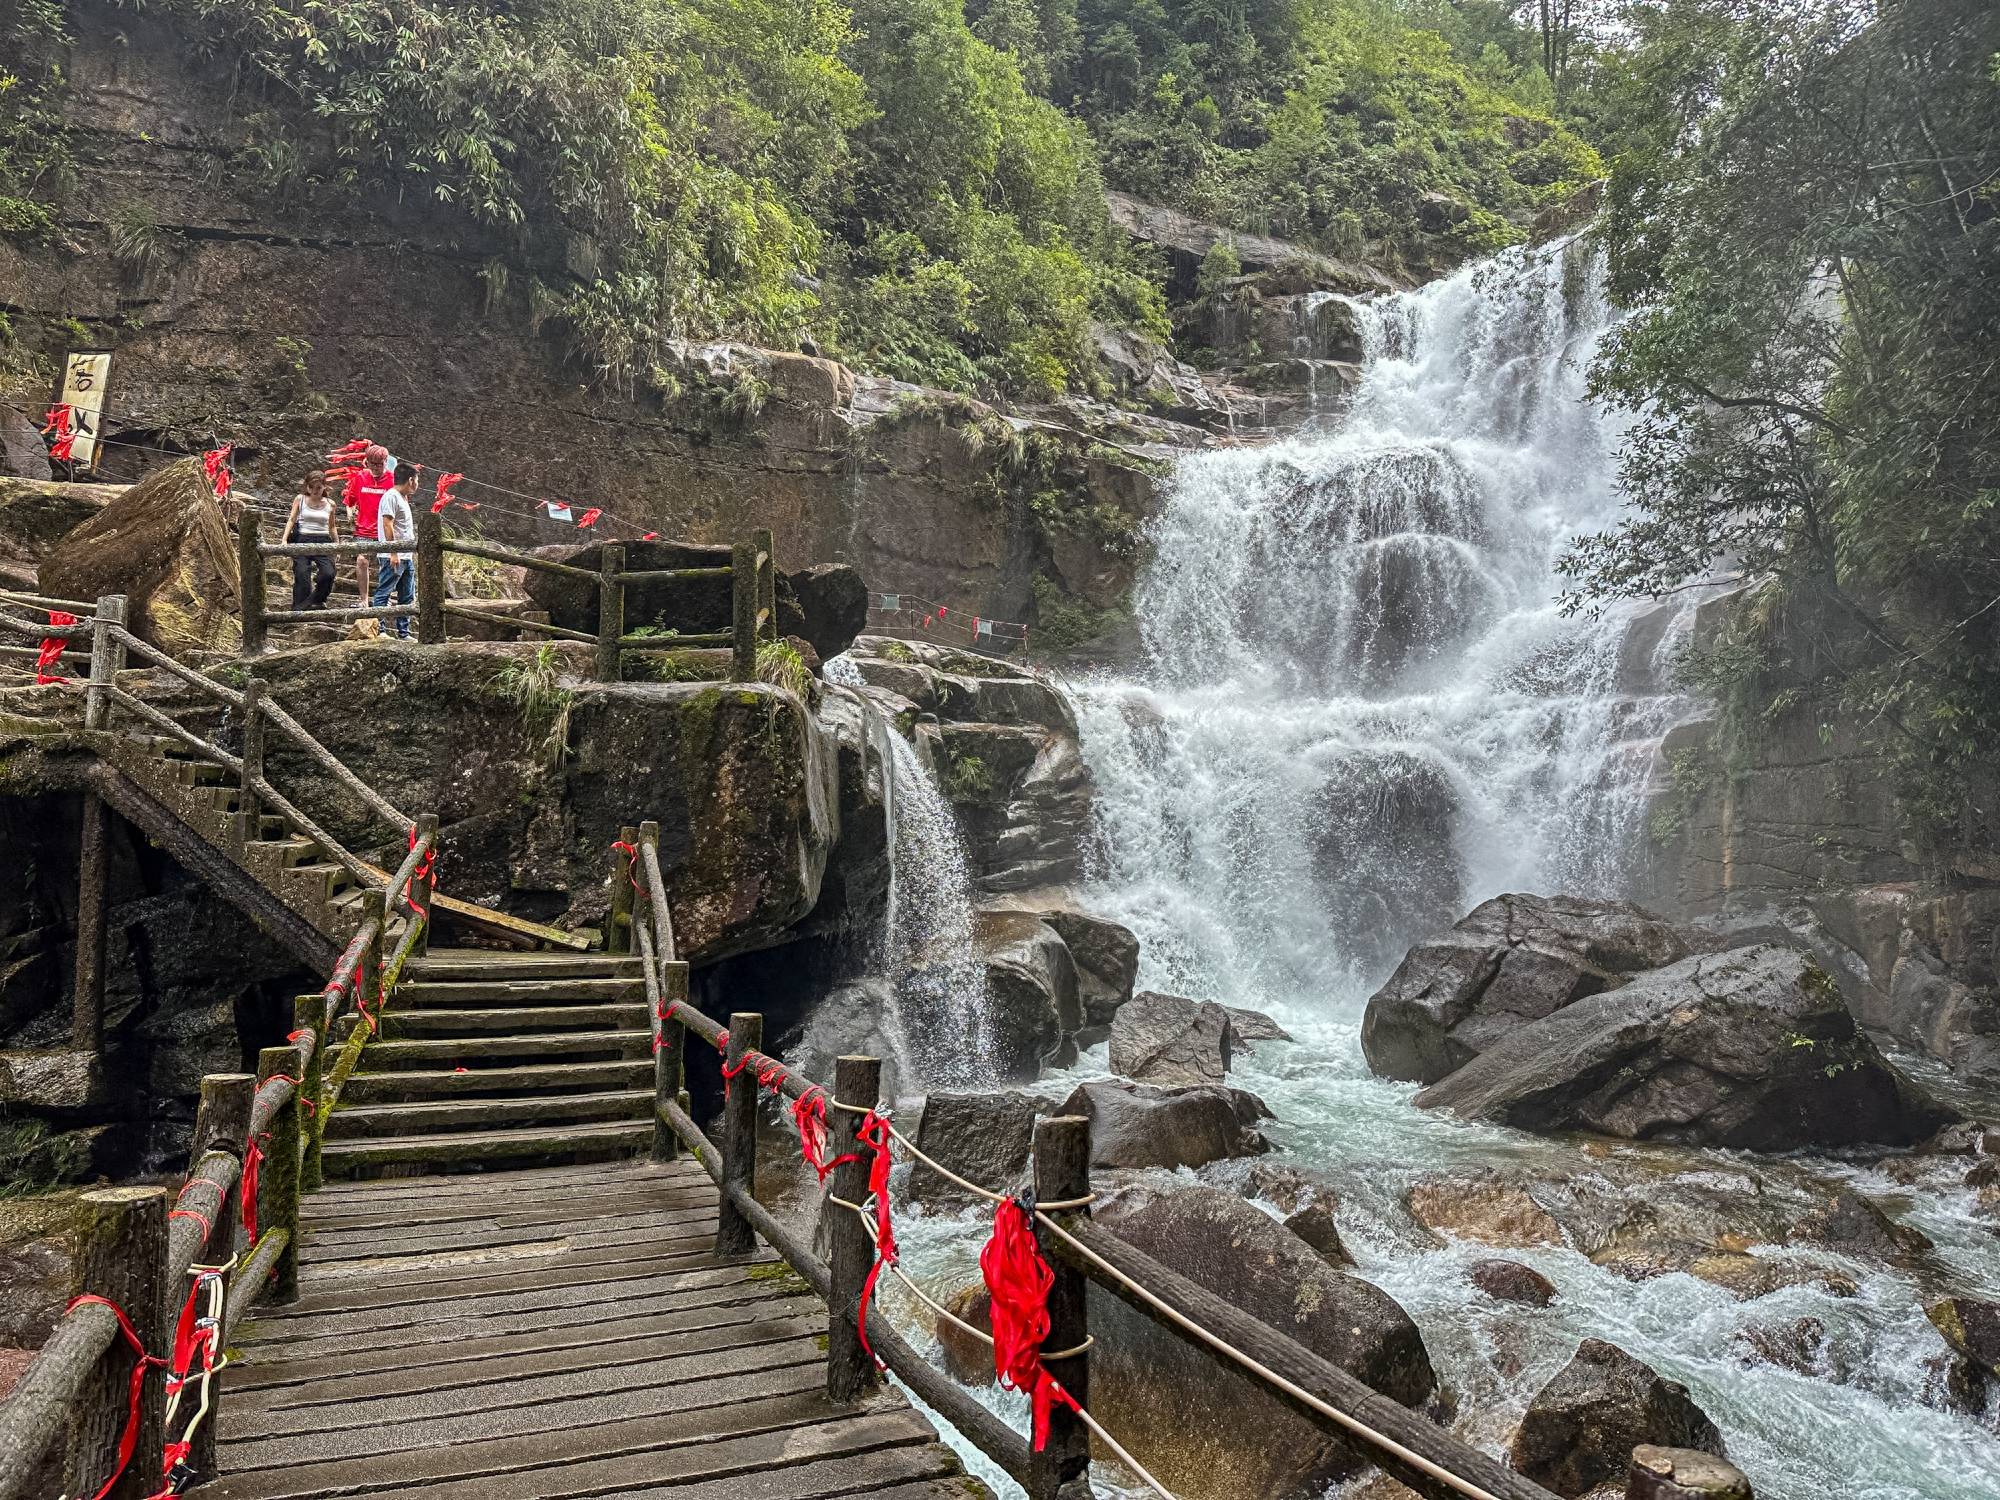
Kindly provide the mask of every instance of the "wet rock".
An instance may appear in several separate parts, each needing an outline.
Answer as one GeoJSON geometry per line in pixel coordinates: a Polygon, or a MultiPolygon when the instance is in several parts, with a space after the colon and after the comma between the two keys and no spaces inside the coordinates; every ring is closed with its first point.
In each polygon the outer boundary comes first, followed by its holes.
{"type": "Polygon", "coordinates": [[[1957,1354],[1970,1361],[1988,1376],[2000,1377],[2000,1303],[1964,1296],[1950,1296],[1932,1303],[1926,1310],[1927,1317],[1957,1354]]]}
{"type": "MultiPolygon", "coordinates": [[[[917,1145],[922,1152],[957,1174],[994,1191],[1012,1191],[1024,1182],[1031,1159],[1034,1124],[1037,1116],[1036,1101],[1021,1093],[931,1093],[927,1096],[918,1128],[917,1145]]],[[[930,1205],[955,1206],[975,1201],[973,1196],[946,1180],[921,1160],[913,1165],[908,1186],[912,1199],[930,1205]]]]}
{"type": "Polygon", "coordinates": [[[807,1015],[803,1023],[779,1044],[779,1053],[796,1074],[805,1078],[831,1080],[837,1058],[849,1055],[876,1057],[882,1061],[881,1093],[890,1100],[902,1097],[914,1081],[906,1077],[897,1037],[887,1021],[892,1011],[892,995],[886,983],[872,979],[833,987],[807,1015]]]}
{"type": "Polygon", "coordinates": [[[1933,1355],[1924,1362],[1924,1382],[1919,1395],[1920,1402],[1927,1407],[1961,1416],[1978,1417],[1984,1412],[1988,1387],[1987,1377],[1977,1364],[1962,1356],[1949,1352],[1933,1355]]]}
{"type": "Polygon", "coordinates": [[[1746,1364],[1770,1364],[1804,1375],[1820,1374],[1826,1346],[1826,1329],[1823,1321],[1815,1317],[1803,1317],[1779,1324],[1754,1324],[1737,1331],[1731,1338],[1731,1345],[1740,1361],[1746,1364]]]}
{"type": "Polygon", "coordinates": [[[1522,1474],[1564,1497],[1583,1497],[1598,1486],[1624,1478],[1634,1449],[1643,1444],[1697,1451],[1718,1457],[1725,1456],[1721,1434],[1680,1385],[1664,1378],[1614,1345],[1586,1338],[1570,1363],[1533,1398],[1510,1445],[1508,1460],[1522,1474]]]}
{"type": "Polygon", "coordinates": [[[1385,967],[1413,941],[1446,925],[1462,906],[1462,882],[1453,835],[1459,796],[1443,768],[1433,760],[1403,751],[1357,749],[1342,756],[1305,808],[1305,824],[1321,900],[1333,925],[1348,935],[1356,959],[1372,967],[1385,967]],[[1351,878],[1358,867],[1369,870],[1366,882],[1351,878]]]}
{"type": "Polygon", "coordinates": [[[1260,1155],[1272,1148],[1255,1124],[1272,1116],[1260,1099],[1246,1091],[1224,1087],[1164,1088],[1148,1084],[1115,1080],[1081,1084],[1062,1105],[1060,1113],[1087,1116],[1091,1121],[1092,1165],[1105,1168],[1196,1167],[1226,1158],[1260,1155]]]}
{"type": "Polygon", "coordinates": [[[1114,921],[1072,908],[1060,908],[1044,912],[1044,920],[1061,935],[1077,966],[1085,1026],[1109,1026],[1118,1009],[1132,998],[1139,957],[1139,941],[1130,929],[1114,921]]]}
{"type": "Polygon", "coordinates": [[[0,1344],[36,1348],[44,1342],[61,1316],[70,1294],[74,1265],[74,1194],[67,1191],[9,1202],[0,1213],[0,1311],[0,1344]]]}
{"type": "Polygon", "coordinates": [[[1258,1160],[1230,1170],[1246,1196],[1264,1199],[1288,1216],[1310,1203],[1336,1209],[1340,1200],[1338,1192],[1332,1184],[1309,1171],[1287,1163],[1264,1160],[1258,1160]]]}
{"type": "Polygon", "coordinates": [[[801,618],[797,633],[805,638],[822,660],[844,652],[867,627],[868,589],[860,574],[851,565],[831,563],[815,565],[786,575],[792,597],[796,601],[801,618]]]}
{"type": "Polygon", "coordinates": [[[1261,1041],[1290,1041],[1293,1037],[1274,1020],[1261,1012],[1235,1007],[1223,1006],[1229,1020],[1229,1034],[1233,1051],[1261,1041]]]}
{"type": "Polygon", "coordinates": [[[206,649],[233,652],[240,646],[240,606],[235,535],[196,458],[187,458],[159,468],[55,543],[41,563],[39,578],[43,592],[65,598],[93,600],[108,593],[128,596],[128,624],[136,635],[178,658],[206,649]]]}
{"type": "Polygon", "coordinates": [[[1557,1292],[1553,1283],[1531,1268],[1515,1261],[1497,1258],[1480,1260],[1468,1268],[1468,1279],[1483,1292],[1497,1300],[1544,1308],[1556,1299],[1557,1292]]]}
{"type": "Polygon", "coordinates": [[[960,815],[978,884],[986,892],[1009,892],[1072,882],[1082,874],[1084,842],[1091,829],[1092,793],[1090,776],[1073,733],[983,722],[940,725],[937,766],[940,788],[960,815]]]}
{"type": "Polygon", "coordinates": [[[1891,1070],[1853,1021],[1833,980],[1809,955],[1769,944],[1694,957],[1643,975],[1611,993],[1576,1000],[1541,1018],[1516,1025],[1480,1055],[1417,1097],[1418,1105],[1532,1130],[1589,1130],[1611,1136],[1773,1152],[1868,1142],[1901,1144],[1924,1138],[1950,1116],[1891,1070]]]}
{"type": "MultiPolygon", "coordinates": [[[[947,1372],[962,1384],[977,1387],[991,1386],[996,1381],[992,1347],[967,1333],[947,1318],[936,1317],[935,1328],[947,1372]]],[[[982,1281],[973,1281],[948,1297],[943,1305],[955,1317],[989,1335],[992,1331],[990,1294],[982,1281]]]]}
{"type": "Polygon", "coordinates": [[[9,1107],[45,1112],[72,1112],[88,1110],[107,1102],[107,1083],[99,1057],[90,1051],[37,1049],[21,1051],[0,1051],[0,1110],[9,1107]]]}
{"type": "Polygon", "coordinates": [[[1044,1066],[1061,1060],[1067,1040],[1080,1027],[1082,1016],[1077,970],[1066,945],[1056,930],[1029,914],[982,914],[975,933],[985,970],[992,1050],[990,1060],[996,1077],[1003,1082],[1034,1082],[1044,1066]]]}
{"type": "Polygon", "coordinates": [[[1793,1227],[1790,1238],[1793,1242],[1824,1246],[1856,1257],[1898,1265],[1912,1265],[1932,1248],[1932,1242],[1918,1230],[1893,1222],[1880,1208],[1850,1190],[1843,1189],[1793,1227]]]}
{"type": "Polygon", "coordinates": [[[1633,1450],[1627,1475],[1626,1500],[1752,1500],[1752,1486],[1741,1472],[1721,1458],[1705,1452],[1644,1444],[1633,1450]]]}
{"type": "Polygon", "coordinates": [[[1451,1179],[1422,1181],[1410,1187],[1404,1205],[1418,1223],[1435,1234],[1498,1248],[1518,1248],[1564,1244],[1563,1232],[1555,1219],[1523,1187],[1495,1180],[1451,1179]]]}
{"type": "Polygon", "coordinates": [[[1412,948],[1390,979],[1368,1002],[1362,1029],[1363,1048],[1372,1069],[1381,1076],[1427,1083],[1444,1078],[1526,1022],[1542,1019],[1579,1000],[1616,988],[1636,973],[1684,959],[1688,945],[1671,925],[1630,903],[1505,894],[1480,905],[1443,936],[1412,948]]]}
{"type": "MultiPolygon", "coordinates": [[[[1182,1500],[1241,1500],[1244,1496],[1318,1495],[1330,1480],[1358,1468],[1356,1456],[1326,1429],[1299,1416],[1259,1383],[1222,1365],[1093,1285],[1089,1319],[1099,1343],[1092,1357],[1092,1401],[1100,1416],[1182,1500]]],[[[1124,1191],[1098,1206],[1096,1219],[1135,1247],[1404,1405],[1418,1405],[1436,1383],[1420,1334],[1403,1310],[1378,1288],[1337,1270],[1270,1216],[1225,1190],[1176,1184],[1169,1188],[1124,1191]]]]}
{"type": "Polygon", "coordinates": [[[1346,1249],[1339,1233],[1335,1214],[1330,1207],[1311,1203],[1292,1213],[1283,1221],[1284,1225],[1322,1257],[1328,1264],[1338,1268],[1351,1267],[1354,1263],[1346,1249]]]}
{"type": "Polygon", "coordinates": [[[1111,1025],[1109,1048],[1111,1070],[1136,1080],[1164,1085],[1220,1084],[1230,1067],[1231,1031],[1229,1014],[1219,1005],[1156,992],[1143,992],[1118,1011],[1111,1025]]]}

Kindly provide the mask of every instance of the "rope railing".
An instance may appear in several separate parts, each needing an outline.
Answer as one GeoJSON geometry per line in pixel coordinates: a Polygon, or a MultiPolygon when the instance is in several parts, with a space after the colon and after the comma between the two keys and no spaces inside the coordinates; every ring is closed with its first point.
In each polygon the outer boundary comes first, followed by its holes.
{"type": "Polygon", "coordinates": [[[656,857],[657,828],[649,823],[621,840],[613,880],[632,891],[637,948],[647,968],[657,1056],[675,1058],[657,1077],[656,1117],[722,1190],[718,1253],[743,1253],[753,1228],[817,1289],[829,1305],[829,1390],[846,1400],[882,1370],[892,1373],[1039,1500],[1048,1500],[1086,1468],[1093,1439],[1159,1497],[1173,1494],[1043,1367],[1059,1363],[1080,1391],[1092,1341],[1084,1320],[1083,1282],[1099,1283],[1172,1332],[1209,1350],[1316,1422],[1331,1426],[1390,1476],[1433,1500],[1555,1500],[1549,1492],[1133,1247],[1089,1216],[1089,1124],[1073,1116],[1036,1123],[1033,1196],[1025,1199],[969,1179],[924,1152],[895,1125],[879,1096],[879,1062],[866,1058],[841,1058],[831,1095],[761,1049],[761,1016],[737,1013],[727,1028],[681,998],[667,999],[672,964],[648,917],[667,908],[656,857]],[[1040,1306],[1055,1311],[1023,1363],[1018,1336],[1000,1337],[1003,1288],[986,1274],[995,1305],[993,1333],[951,1312],[901,1267],[890,1232],[887,1168],[895,1153],[996,1207],[995,1244],[1009,1213],[1030,1224],[1049,1291],[1040,1306]],[[889,1328],[871,1302],[875,1283],[885,1272],[943,1324],[994,1350],[1003,1385],[1034,1394],[1034,1442],[1000,1423],[889,1328]],[[819,1261],[749,1193],[757,1141],[755,1113],[763,1095],[790,1101],[805,1163],[834,1184],[825,1201],[836,1211],[832,1262],[819,1261]],[[721,1054],[725,1094],[719,1136],[712,1137],[691,1118],[675,1031],[695,1037],[721,1054]],[[841,1153],[829,1161],[829,1138],[841,1153]]]}

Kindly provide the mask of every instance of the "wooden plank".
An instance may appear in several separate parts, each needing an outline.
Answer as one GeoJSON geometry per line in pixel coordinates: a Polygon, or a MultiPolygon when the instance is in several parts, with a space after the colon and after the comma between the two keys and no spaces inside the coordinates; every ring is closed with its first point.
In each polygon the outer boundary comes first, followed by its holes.
{"type": "Polygon", "coordinates": [[[323,1266],[343,1260],[371,1260],[422,1253],[442,1254],[454,1251],[529,1243],[563,1237],[564,1229],[580,1231],[569,1236],[576,1243],[602,1243],[605,1235],[632,1236],[672,1231],[714,1219],[714,1208],[704,1206],[629,1215],[589,1222],[588,1228],[556,1221],[505,1228],[448,1230],[434,1235],[380,1236],[319,1230],[308,1231],[304,1241],[312,1257],[323,1266]]]}
{"type": "Polygon", "coordinates": [[[358,1221],[327,1220],[314,1223],[304,1234],[303,1244],[313,1247],[322,1261],[340,1258],[339,1250],[375,1243],[383,1256],[405,1253],[404,1246],[443,1251],[485,1238],[492,1247],[536,1239],[560,1239],[569,1233],[596,1233],[606,1229],[641,1230],[714,1214],[714,1195],[685,1190],[669,1195],[647,1195],[652,1201],[640,1207],[627,1198],[595,1214],[580,1214],[559,1204],[515,1212],[496,1205],[483,1214],[410,1222],[399,1232],[394,1216],[372,1217],[358,1221]]]}
{"type": "MultiPolygon", "coordinates": [[[[590,951],[592,944],[592,937],[536,923],[490,908],[433,893],[434,909],[475,928],[512,940],[551,944],[575,952],[590,951]]],[[[363,865],[375,879],[385,885],[391,878],[391,872],[363,861],[363,865]]],[[[414,610],[398,610],[391,608],[388,613],[404,612],[414,614],[414,610]]]]}
{"type": "MultiPolygon", "coordinates": [[[[307,1225],[324,1230],[360,1229],[378,1226],[444,1224],[493,1217],[494,1204],[467,1199],[428,1203],[419,1198],[407,1204],[361,1204],[322,1209],[303,1216],[307,1225]]],[[[594,1187],[581,1187],[570,1194],[521,1189],[506,1195],[507,1211],[522,1213],[568,1205],[573,1219],[581,1225],[602,1212],[625,1211],[657,1203],[675,1206],[699,1191],[695,1186],[664,1185],[637,1195],[623,1184],[609,1183],[594,1187]]]]}
{"type": "Polygon", "coordinates": [[[310,1201],[315,1204],[343,1203],[356,1199],[378,1198],[384,1201],[425,1201],[454,1196],[490,1197],[495,1193],[542,1187],[558,1190],[568,1185],[591,1185],[614,1181],[633,1182],[637,1188],[649,1182],[673,1179],[706,1180],[705,1174],[691,1164],[621,1161],[476,1173],[442,1173],[400,1178],[326,1182],[310,1201]]]}

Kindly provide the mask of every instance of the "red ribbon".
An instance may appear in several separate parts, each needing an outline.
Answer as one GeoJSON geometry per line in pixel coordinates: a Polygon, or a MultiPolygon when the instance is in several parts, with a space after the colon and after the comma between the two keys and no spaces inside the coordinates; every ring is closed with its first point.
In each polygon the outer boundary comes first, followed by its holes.
{"type": "Polygon", "coordinates": [[[755,1058],[755,1053],[747,1052],[733,1065],[725,1060],[720,1067],[725,1088],[725,1102],[729,1098],[733,1081],[747,1069],[755,1058]]]}
{"type": "Polygon", "coordinates": [[[873,1153],[869,1168],[868,1187],[874,1201],[876,1258],[864,1283],[857,1312],[857,1330],[862,1347],[879,1366],[883,1363],[875,1356],[867,1334],[867,1317],[879,1277],[884,1268],[897,1263],[898,1253],[891,1218],[889,1176],[892,1161],[890,1151],[890,1121],[871,1108],[856,1132],[856,1141],[873,1153]]]}
{"type": "Polygon", "coordinates": [[[58,461],[71,462],[73,445],[77,434],[73,420],[73,410],[69,403],[58,403],[48,411],[42,431],[43,435],[53,437],[50,449],[50,456],[58,461]]]}
{"type": "Polygon", "coordinates": [[[140,1409],[146,1373],[150,1368],[164,1367],[167,1361],[146,1352],[130,1320],[122,1308],[108,1299],[94,1294],[82,1294],[70,1300],[64,1314],[89,1303],[110,1308],[116,1318],[121,1333],[134,1352],[135,1360],[130,1379],[127,1420],[120,1438],[116,1465],[111,1475],[90,1499],[102,1500],[118,1482],[130,1462],[137,1445],[140,1409]]]}
{"type": "Polygon", "coordinates": [[[206,451],[203,456],[204,471],[217,499],[227,498],[230,492],[232,476],[228,463],[233,450],[233,444],[224,444],[217,448],[206,451]]]}
{"type": "Polygon", "coordinates": [[[242,1168],[240,1183],[240,1208],[242,1221],[248,1241],[253,1247],[258,1236],[257,1221],[258,1180],[263,1154],[260,1142],[268,1138],[267,1134],[249,1140],[242,1168]]]}
{"type": "Polygon", "coordinates": [[[589,508],[576,521],[577,529],[585,529],[594,526],[602,516],[603,512],[601,508],[589,508]]]}
{"type": "Polygon", "coordinates": [[[859,1159],[853,1152],[831,1161],[827,1159],[828,1124],[826,1114],[826,1097],[821,1087],[813,1086],[792,1103],[791,1111],[800,1139],[801,1154],[806,1163],[815,1171],[817,1179],[822,1184],[838,1165],[859,1159]]]}
{"type": "MultiPolygon", "coordinates": [[[[424,856],[406,883],[403,896],[417,916],[428,922],[429,914],[427,909],[417,905],[412,894],[418,883],[429,878],[433,869],[437,852],[434,842],[425,852],[424,856]]],[[[408,847],[413,851],[417,844],[417,831],[413,827],[408,832],[408,847]]]]}
{"type": "Polygon", "coordinates": [[[1051,1331],[1047,1302],[1055,1277],[1038,1247],[1027,1208],[1011,1198],[996,1205],[993,1232],[979,1259],[989,1296],[995,1371],[1000,1387],[1030,1395],[1034,1452],[1045,1451],[1050,1411],[1057,1400],[1077,1412],[1082,1408],[1048,1372],[1041,1362],[1041,1347],[1051,1331]]]}
{"type": "Polygon", "coordinates": [[[642,888],[636,876],[636,868],[639,857],[639,850],[636,845],[621,840],[612,842],[610,846],[613,850],[625,853],[628,861],[627,868],[628,877],[635,892],[643,894],[642,888]]]}
{"type": "Polygon", "coordinates": [[[464,479],[464,474],[456,472],[441,474],[436,483],[435,498],[431,508],[433,514],[440,513],[451,504],[454,497],[452,493],[458,483],[464,479]]]}
{"type": "MultiPolygon", "coordinates": [[[[36,664],[36,681],[39,686],[68,680],[53,670],[60,660],[68,644],[68,637],[53,636],[41,639],[36,664]]],[[[61,627],[79,624],[78,617],[59,610],[49,610],[50,626],[61,627]]]]}

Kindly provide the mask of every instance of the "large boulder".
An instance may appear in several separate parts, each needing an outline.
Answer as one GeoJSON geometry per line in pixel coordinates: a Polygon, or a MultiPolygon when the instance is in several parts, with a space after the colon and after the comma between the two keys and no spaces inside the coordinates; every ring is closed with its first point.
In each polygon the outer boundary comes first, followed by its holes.
{"type": "Polygon", "coordinates": [[[845,563],[816,564],[785,576],[801,619],[796,633],[808,641],[822,660],[844,652],[867,626],[868,590],[859,572],[845,563]]]}
{"type": "Polygon", "coordinates": [[[1681,1385],[1667,1380],[1614,1345],[1586,1338],[1570,1363],[1533,1398],[1510,1444],[1509,1461],[1522,1474],[1563,1497],[1582,1497],[1603,1484],[1624,1481],[1634,1448],[1646,1444],[1726,1456],[1720,1433],[1681,1385]]]}
{"type": "Polygon", "coordinates": [[[1538,1020],[1576,1001],[1619,987],[1635,973],[1678,961],[1688,955],[1688,944],[1671,925],[1631,903],[1509,894],[1482,903],[1444,935],[1412,948],[1389,980],[1368,1002],[1362,1028],[1362,1047],[1372,1069],[1381,1076],[1430,1084],[1444,1078],[1524,1022],[1538,1020]]]}
{"type": "Polygon", "coordinates": [[[987,1062],[999,1083],[1034,1082],[1044,1066],[1074,1058],[1072,1037],[1082,1021],[1077,969],[1063,940],[1053,928],[1028,914],[982,914],[975,932],[985,972],[988,1037],[987,1062]]]}
{"type": "Polygon", "coordinates": [[[1921,1140],[1951,1117],[1890,1069],[1847,1012],[1835,981],[1809,956],[1789,947],[1767,944],[1688,958],[1514,1028],[1466,1065],[1416,1096],[1418,1105],[1533,1130],[1588,1130],[1611,1136],[1767,1151],[1873,1143],[1906,1144],[1921,1140]]]}
{"type": "MultiPolygon", "coordinates": [[[[990,1190],[1011,1192],[1024,1183],[1030,1165],[1037,1108],[1035,1100],[1019,1092],[959,1093],[931,1091],[925,1101],[917,1132],[917,1148],[948,1170],[990,1190]]],[[[920,1159],[912,1167],[908,1190],[913,1200],[928,1204],[955,1207],[976,1200],[920,1159]]]]}
{"type": "MultiPolygon", "coordinates": [[[[1325,1426],[1302,1417],[1264,1386],[1092,1286],[1090,1320],[1097,1343],[1091,1367],[1092,1408],[1174,1493],[1189,1500],[1316,1496],[1359,1464],[1353,1450],[1325,1426]]],[[[1270,1216],[1229,1191],[1177,1183],[1167,1188],[1123,1191],[1097,1207],[1096,1220],[1128,1243],[1398,1402],[1413,1406],[1429,1397],[1436,1381],[1419,1330],[1392,1298],[1368,1283],[1341,1271],[1270,1216]]]]}
{"type": "Polygon", "coordinates": [[[1634,1448],[1626,1478],[1626,1500],[1752,1500],[1752,1488],[1746,1476],[1723,1459],[1698,1451],[1647,1444],[1634,1448]]]}
{"type": "Polygon", "coordinates": [[[1196,1167],[1228,1158],[1260,1155],[1272,1149],[1256,1123],[1272,1116],[1260,1099],[1244,1090],[1222,1087],[1167,1088],[1119,1080],[1104,1080],[1078,1085],[1059,1112],[1091,1119],[1092,1164],[1103,1168],[1196,1167]]]}
{"type": "Polygon", "coordinates": [[[1133,997],[1139,957],[1139,943],[1135,933],[1118,922],[1070,907],[1059,907],[1044,914],[1044,920],[1060,934],[1076,963],[1085,1024],[1090,1027],[1108,1026],[1118,1009],[1133,997]]]}
{"type": "Polygon", "coordinates": [[[1221,1084],[1229,1071],[1232,1040],[1230,1015],[1220,1004],[1150,991],[1139,994],[1117,1012],[1111,1024],[1109,1045],[1111,1071],[1142,1082],[1173,1086],[1221,1084]]]}
{"type": "Polygon", "coordinates": [[[2000,1303],[1964,1296],[1951,1296],[1933,1303],[1926,1309],[1928,1318],[1956,1353],[1989,1376],[2000,1379],[2000,1303]]]}
{"type": "Polygon", "coordinates": [[[197,458],[184,458],[153,472],[55,543],[40,564],[39,585],[45,594],[89,601],[108,594],[126,595],[128,626],[143,639],[178,658],[202,651],[236,651],[241,643],[240,599],[235,536],[197,458]]]}
{"type": "MultiPolygon", "coordinates": [[[[40,480],[0,477],[0,578],[19,588],[36,586],[38,565],[60,539],[95,515],[124,492],[124,485],[76,484],[49,482],[40,437],[30,429],[34,442],[34,459],[42,464],[40,480]]],[[[0,407],[0,439],[4,439],[8,410],[0,407]]]]}
{"type": "Polygon", "coordinates": [[[1377,973],[1419,936],[1443,927],[1462,906],[1462,875],[1455,850],[1459,797],[1444,767],[1435,760],[1402,750],[1356,749],[1343,754],[1317,792],[1307,800],[1303,815],[1320,899],[1336,929],[1343,932],[1354,956],[1377,973]],[[1368,870],[1367,880],[1353,879],[1356,868],[1368,870]]]}

